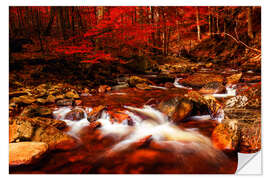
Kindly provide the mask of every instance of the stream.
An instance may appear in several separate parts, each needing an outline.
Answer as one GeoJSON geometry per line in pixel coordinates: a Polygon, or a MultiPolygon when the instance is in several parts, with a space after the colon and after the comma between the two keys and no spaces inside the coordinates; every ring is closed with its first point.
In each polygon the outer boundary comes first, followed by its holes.
{"type": "MultiPolygon", "coordinates": [[[[144,90],[136,88],[127,88],[89,96],[81,96],[82,105],[74,107],[55,107],[53,114],[54,118],[65,121],[68,126],[64,131],[77,140],[77,146],[67,151],[53,150],[37,164],[32,166],[26,166],[10,168],[10,173],[42,173],[63,174],[61,173],[110,174],[120,173],[123,174],[135,173],[154,174],[158,173],[181,174],[205,174],[218,173],[225,174],[235,173],[238,161],[236,152],[225,152],[214,148],[211,142],[211,134],[213,130],[224,117],[220,115],[219,119],[215,119],[211,118],[210,114],[196,114],[189,117],[187,121],[184,121],[178,124],[173,123],[168,116],[158,110],[156,105],[162,100],[177,97],[181,97],[192,88],[184,86],[177,82],[182,78],[176,78],[174,84],[175,88],[170,89],[160,86],[151,85],[152,90],[144,90]],[[91,123],[87,119],[87,114],[91,112],[93,108],[102,105],[106,107],[96,121],[102,125],[97,128],[91,128],[91,123]],[[83,119],[75,121],[65,119],[66,114],[73,109],[82,109],[84,113],[83,119]]],[[[222,94],[211,94],[217,98],[228,98],[236,95],[236,85],[226,87],[226,92],[222,94]]]]}

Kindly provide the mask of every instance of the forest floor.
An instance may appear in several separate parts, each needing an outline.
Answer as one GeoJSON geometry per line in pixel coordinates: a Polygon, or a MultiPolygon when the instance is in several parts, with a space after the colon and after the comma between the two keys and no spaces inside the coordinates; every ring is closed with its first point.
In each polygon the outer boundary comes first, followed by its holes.
{"type": "MultiPolygon", "coordinates": [[[[224,40],[222,48],[219,40],[210,42],[205,41],[186,54],[183,53],[181,57],[136,57],[124,65],[116,62],[91,64],[81,63],[77,60],[60,58],[38,52],[29,52],[12,53],[10,58],[9,93],[10,136],[9,138],[10,146],[23,142],[43,142],[44,144],[29,145],[28,148],[39,149],[38,154],[33,155],[31,151],[19,157],[25,157],[17,160],[15,155],[10,160],[10,173],[176,173],[234,173],[237,165],[237,158],[229,153],[241,152],[248,153],[260,151],[261,75],[260,58],[253,52],[247,52],[238,45],[227,45],[224,40]],[[214,148],[227,153],[230,160],[226,161],[222,158],[222,163],[211,159],[203,148],[203,154],[195,151],[185,159],[180,163],[172,158],[167,158],[168,154],[163,153],[161,139],[156,139],[154,131],[137,139],[128,148],[128,155],[121,149],[122,153],[96,158],[116,144],[126,138],[128,133],[117,138],[107,137],[107,124],[103,121],[105,112],[109,114],[109,121],[131,127],[137,128],[134,116],[126,110],[157,121],[158,112],[146,110],[145,105],[157,109],[168,117],[170,121],[188,134],[184,141],[194,141],[202,147],[208,143],[194,140],[200,139],[202,135],[209,138],[214,148]],[[196,158],[201,158],[207,167],[197,167],[196,158]],[[180,168],[188,161],[195,166],[193,168],[180,168]],[[87,122],[88,129],[74,132],[76,127],[80,129],[87,122]],[[169,168],[168,164],[177,164],[176,168],[169,168]],[[156,168],[156,164],[163,164],[163,169],[156,168]],[[220,169],[216,169],[218,163],[222,164],[220,169]],[[66,107],[64,114],[58,113],[66,107]],[[114,167],[110,162],[115,161],[114,167]],[[82,123],[76,125],[75,121],[82,123]],[[148,159],[142,163],[142,159],[148,159]],[[189,130],[193,129],[196,133],[189,130]],[[143,108],[139,110],[135,108],[143,108]]],[[[181,145],[179,152],[185,155],[184,148],[194,149],[193,145],[181,145]]],[[[214,157],[221,156],[217,150],[209,149],[214,157]]],[[[13,153],[17,154],[20,148],[16,147],[13,153]]],[[[183,141],[182,135],[177,141],[183,141]]],[[[117,126],[109,128],[121,128],[117,126]]],[[[231,44],[228,39],[227,44],[231,44]]],[[[175,151],[171,149],[171,154],[175,151]]]]}

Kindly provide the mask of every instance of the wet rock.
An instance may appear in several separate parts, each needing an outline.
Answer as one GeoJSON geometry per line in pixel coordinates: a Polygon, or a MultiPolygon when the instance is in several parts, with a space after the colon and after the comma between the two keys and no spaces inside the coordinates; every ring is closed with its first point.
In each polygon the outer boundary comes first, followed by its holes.
{"type": "Polygon", "coordinates": [[[76,99],[80,98],[79,94],[74,90],[72,90],[68,92],[65,94],[66,99],[67,98],[72,99],[76,99]]]}
{"type": "Polygon", "coordinates": [[[226,89],[223,85],[222,83],[218,82],[212,82],[208,83],[201,88],[199,92],[203,94],[209,94],[220,93],[224,93],[226,89]]]}
{"type": "Polygon", "coordinates": [[[194,88],[200,88],[207,84],[211,82],[218,82],[222,84],[223,82],[223,77],[221,75],[215,74],[208,74],[196,73],[198,74],[194,74],[186,78],[179,81],[179,83],[184,85],[185,86],[190,86],[194,88]]]}
{"type": "Polygon", "coordinates": [[[213,65],[214,64],[210,62],[210,63],[205,64],[205,67],[208,68],[212,67],[213,65]]]}
{"type": "Polygon", "coordinates": [[[76,142],[73,138],[61,131],[56,128],[41,121],[37,121],[36,119],[23,117],[19,117],[15,119],[14,119],[10,122],[9,129],[9,142],[31,141],[44,142],[48,144],[49,145],[49,149],[53,150],[54,149],[62,149],[64,150],[72,148],[75,146],[76,142]]]}
{"type": "Polygon", "coordinates": [[[9,165],[12,166],[23,165],[27,165],[35,163],[42,158],[44,154],[48,151],[48,146],[46,143],[40,142],[21,142],[17,143],[10,143],[9,146],[9,165]]]}
{"type": "Polygon", "coordinates": [[[235,150],[239,152],[246,153],[253,153],[259,151],[261,148],[261,121],[260,112],[248,109],[235,109],[235,108],[228,112],[228,108],[225,112],[226,116],[222,123],[215,128],[212,135],[213,144],[218,148],[224,150],[226,149],[231,150],[235,150]]]}
{"type": "Polygon", "coordinates": [[[172,99],[162,101],[158,106],[158,109],[169,117],[173,122],[178,123],[185,119],[191,112],[193,107],[193,103],[189,100],[185,98],[170,98],[172,99]]]}
{"type": "Polygon", "coordinates": [[[91,122],[95,121],[101,117],[102,112],[105,108],[105,106],[102,105],[94,107],[90,113],[87,113],[87,118],[89,122],[91,122]]]}
{"type": "Polygon", "coordinates": [[[172,120],[176,123],[178,123],[184,120],[191,112],[193,108],[193,104],[190,100],[186,99],[181,99],[176,108],[176,110],[172,117],[172,120]]]}
{"type": "Polygon", "coordinates": [[[47,103],[47,99],[37,98],[36,102],[37,100],[37,104],[38,103],[43,105],[47,103]]]}
{"type": "Polygon", "coordinates": [[[212,96],[211,95],[207,95],[203,96],[199,93],[196,91],[189,91],[185,96],[190,100],[192,101],[194,106],[193,107],[195,111],[200,111],[200,114],[206,114],[210,113],[211,117],[215,120],[219,120],[223,114],[223,107],[221,103],[212,96]]]}
{"type": "Polygon", "coordinates": [[[162,101],[161,102],[158,106],[157,108],[162,112],[168,116],[168,117],[172,117],[176,110],[176,108],[179,102],[178,98],[172,98],[168,100],[164,100],[162,101]]]}
{"type": "Polygon", "coordinates": [[[50,117],[52,116],[52,112],[50,108],[46,107],[39,106],[35,104],[36,105],[33,105],[25,107],[21,114],[21,116],[32,117],[41,116],[46,117],[50,117]]]}
{"type": "Polygon", "coordinates": [[[71,99],[59,99],[61,100],[57,100],[56,103],[58,106],[72,106],[73,102],[73,100],[71,99]]]}
{"type": "Polygon", "coordinates": [[[67,124],[63,121],[55,119],[50,118],[38,117],[34,117],[36,118],[32,118],[32,120],[40,124],[41,123],[43,123],[49,126],[52,126],[60,130],[66,128],[67,126],[67,124]]]}
{"type": "Polygon", "coordinates": [[[64,99],[66,97],[64,95],[60,94],[58,95],[56,95],[55,98],[57,100],[64,99]]]}
{"type": "Polygon", "coordinates": [[[242,73],[237,73],[239,74],[235,74],[226,78],[227,82],[227,85],[237,84],[241,78],[242,77],[242,73]]]}
{"type": "Polygon", "coordinates": [[[15,97],[11,99],[11,102],[13,102],[17,104],[22,104],[29,105],[35,102],[36,100],[36,99],[30,96],[28,96],[24,95],[24,96],[15,97]]]}
{"type": "Polygon", "coordinates": [[[128,82],[131,88],[132,87],[136,87],[137,84],[145,83],[148,84],[153,84],[147,79],[146,79],[136,76],[131,76],[128,81],[128,82]]]}
{"type": "Polygon", "coordinates": [[[224,124],[222,123],[217,126],[212,133],[212,142],[214,147],[221,150],[225,150],[236,151],[238,147],[239,137],[237,130],[234,126],[236,125],[234,124],[230,125],[228,124],[224,124]]]}
{"type": "Polygon", "coordinates": [[[98,89],[98,90],[99,93],[103,93],[107,92],[111,90],[111,87],[107,85],[100,85],[98,89]]]}
{"type": "Polygon", "coordinates": [[[101,127],[102,124],[100,122],[96,121],[90,123],[90,127],[91,129],[95,129],[101,127]]]}
{"type": "Polygon", "coordinates": [[[144,90],[151,90],[152,88],[148,85],[145,83],[138,83],[140,84],[136,84],[136,88],[144,90]]]}
{"type": "Polygon", "coordinates": [[[47,102],[51,103],[55,103],[56,97],[52,95],[49,95],[47,98],[47,102]]]}
{"type": "Polygon", "coordinates": [[[71,120],[78,121],[86,117],[85,116],[85,115],[83,110],[81,109],[74,109],[72,110],[65,115],[65,119],[71,120]]]}
{"type": "Polygon", "coordinates": [[[115,111],[117,112],[113,111],[108,111],[109,115],[110,113],[111,121],[119,123],[121,123],[126,120],[127,122],[132,119],[129,117],[130,116],[126,114],[125,111],[115,111]]]}
{"type": "Polygon", "coordinates": [[[256,86],[251,87],[244,91],[240,92],[238,96],[231,98],[225,102],[224,112],[225,116],[223,122],[222,120],[222,125],[217,126],[213,132],[212,138],[215,142],[216,146],[223,150],[227,146],[231,149],[236,150],[243,153],[251,153],[259,151],[261,148],[261,104],[260,100],[261,98],[260,83],[256,86]],[[226,146],[226,144],[230,144],[226,146]]]}
{"type": "Polygon", "coordinates": [[[10,121],[9,130],[9,142],[14,142],[22,140],[30,140],[33,134],[34,130],[34,125],[33,127],[30,121],[15,120],[11,120],[13,121],[10,121]]]}

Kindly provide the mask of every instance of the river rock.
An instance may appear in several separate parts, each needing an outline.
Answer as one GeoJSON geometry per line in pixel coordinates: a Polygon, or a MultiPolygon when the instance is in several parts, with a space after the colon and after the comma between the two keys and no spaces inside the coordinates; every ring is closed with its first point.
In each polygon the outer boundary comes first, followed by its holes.
{"type": "Polygon", "coordinates": [[[225,115],[224,119],[220,125],[216,127],[212,134],[212,138],[215,145],[217,147],[220,149],[229,149],[236,150],[243,153],[251,153],[259,151],[261,148],[261,97],[260,84],[256,85],[246,90],[241,92],[238,96],[228,99],[225,103],[224,111],[225,115]]]}
{"type": "Polygon", "coordinates": [[[222,84],[224,79],[221,75],[215,74],[209,74],[198,73],[191,75],[184,79],[180,80],[179,79],[179,83],[184,85],[185,86],[190,86],[196,88],[200,88],[207,84],[211,82],[218,82],[222,84]]]}
{"type": "Polygon", "coordinates": [[[55,103],[56,99],[56,97],[52,95],[49,95],[47,98],[47,102],[51,103],[55,103]]]}
{"type": "Polygon", "coordinates": [[[36,105],[36,104],[33,105],[25,107],[21,114],[21,116],[33,117],[40,116],[46,117],[50,117],[52,116],[52,112],[50,108],[36,105]]]}
{"type": "Polygon", "coordinates": [[[149,84],[153,84],[147,79],[146,79],[136,76],[131,76],[128,81],[128,82],[130,86],[130,87],[134,87],[138,84],[144,83],[149,84]]]}
{"type": "Polygon", "coordinates": [[[63,121],[55,119],[42,117],[36,117],[31,119],[34,121],[35,121],[40,124],[41,123],[43,123],[49,126],[52,126],[60,130],[66,128],[67,126],[67,124],[63,121]]]}
{"type": "Polygon", "coordinates": [[[48,146],[46,143],[40,142],[20,142],[18,143],[10,143],[9,146],[9,165],[12,166],[23,165],[27,165],[32,164],[36,162],[42,158],[44,154],[48,151],[48,146]]]}
{"type": "Polygon", "coordinates": [[[78,121],[86,117],[85,116],[85,115],[83,110],[81,109],[75,108],[77,109],[74,109],[69,112],[65,115],[65,119],[71,120],[78,121]]]}
{"type": "Polygon", "coordinates": [[[212,133],[212,142],[214,147],[221,150],[227,150],[234,151],[238,150],[237,147],[238,149],[239,136],[237,132],[237,128],[235,127],[235,123],[237,122],[232,122],[230,126],[230,124],[223,124],[225,123],[220,124],[216,127],[212,133]]]}
{"type": "Polygon", "coordinates": [[[140,84],[136,84],[136,88],[144,90],[151,90],[152,89],[148,84],[144,83],[138,83],[140,84]]]}
{"type": "Polygon", "coordinates": [[[39,98],[36,99],[37,103],[38,103],[43,105],[47,103],[47,99],[39,98]]]}
{"type": "Polygon", "coordinates": [[[218,82],[212,82],[208,83],[201,88],[199,92],[203,94],[209,94],[220,93],[224,93],[226,89],[223,85],[222,83],[218,82]]]}
{"type": "Polygon", "coordinates": [[[29,105],[35,102],[36,100],[36,99],[30,96],[24,95],[23,96],[15,97],[11,99],[11,102],[13,102],[17,104],[22,104],[29,105]]]}
{"type": "Polygon", "coordinates": [[[73,100],[71,99],[60,99],[56,101],[56,104],[59,106],[72,106],[73,102],[73,100]]]}
{"type": "Polygon", "coordinates": [[[111,87],[107,85],[100,85],[98,89],[98,90],[99,93],[103,93],[107,92],[111,90],[111,87]]]}
{"type": "Polygon", "coordinates": [[[159,110],[165,114],[169,117],[172,117],[176,110],[176,108],[179,102],[179,99],[177,98],[169,98],[171,99],[161,101],[157,107],[158,109],[159,110]]]}
{"type": "Polygon", "coordinates": [[[76,99],[80,98],[79,94],[74,90],[72,90],[68,92],[65,94],[66,99],[67,98],[72,99],[76,99]]]}
{"type": "Polygon", "coordinates": [[[193,107],[193,103],[189,100],[185,98],[170,98],[172,99],[162,101],[158,106],[158,109],[165,114],[170,118],[171,118],[173,122],[178,123],[185,119],[191,112],[193,107]]]}
{"type": "Polygon", "coordinates": [[[190,100],[186,99],[181,99],[178,104],[176,108],[176,110],[172,117],[172,120],[176,123],[178,123],[184,120],[191,112],[193,108],[193,104],[190,100]]]}
{"type": "Polygon", "coordinates": [[[213,65],[214,64],[210,62],[210,63],[205,64],[205,67],[208,68],[212,67],[213,65]]]}
{"type": "Polygon", "coordinates": [[[91,112],[87,113],[87,119],[90,123],[91,122],[95,121],[101,117],[102,112],[105,108],[105,106],[101,105],[94,107],[91,112]]]}
{"type": "Polygon", "coordinates": [[[227,82],[227,85],[237,84],[241,78],[242,77],[242,73],[237,73],[239,74],[235,74],[226,78],[227,82]]]}
{"type": "Polygon", "coordinates": [[[76,145],[76,141],[71,137],[63,132],[52,126],[47,123],[41,122],[43,121],[38,121],[32,118],[20,117],[17,118],[12,120],[11,121],[9,127],[9,142],[31,141],[44,142],[48,144],[49,145],[49,149],[53,150],[54,149],[60,149],[64,150],[69,149],[75,146],[76,145]]]}

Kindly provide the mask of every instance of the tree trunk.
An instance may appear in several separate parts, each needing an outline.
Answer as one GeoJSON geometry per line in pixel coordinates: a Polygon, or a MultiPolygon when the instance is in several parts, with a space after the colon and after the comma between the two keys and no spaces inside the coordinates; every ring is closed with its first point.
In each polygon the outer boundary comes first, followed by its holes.
{"type": "Polygon", "coordinates": [[[55,12],[55,7],[51,7],[50,15],[50,19],[47,27],[44,34],[45,34],[45,36],[51,35],[50,34],[50,33],[54,19],[55,15],[56,10],[55,12]]]}
{"type": "Polygon", "coordinates": [[[209,15],[208,14],[208,19],[209,23],[208,21],[209,27],[208,25],[209,31],[209,36],[212,37],[212,23],[211,22],[212,18],[211,11],[210,7],[208,7],[208,11],[209,15]]]}
{"type": "Polygon", "coordinates": [[[200,25],[199,20],[199,9],[200,8],[196,7],[196,17],[197,31],[197,40],[200,41],[201,41],[200,25]]]}
{"type": "Polygon", "coordinates": [[[247,12],[248,16],[248,35],[250,39],[253,39],[254,37],[253,30],[252,15],[252,7],[251,6],[247,8],[248,14],[247,12]]]}

